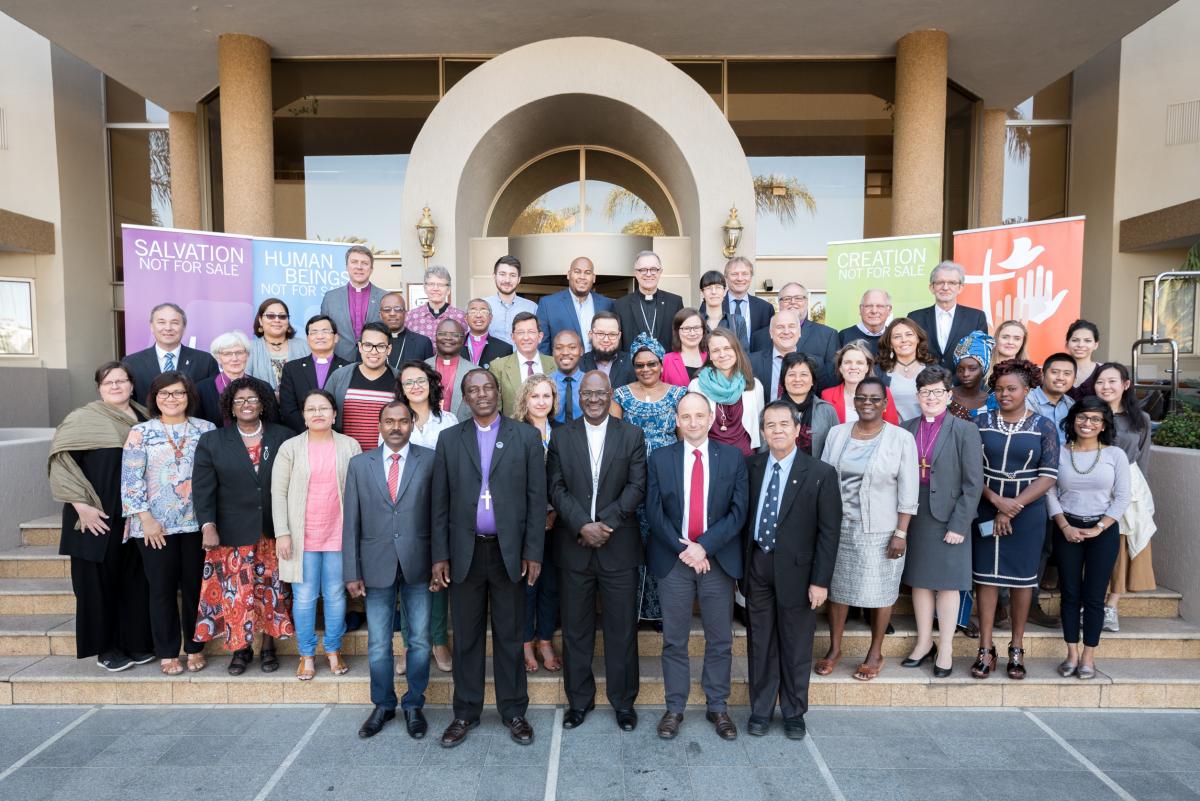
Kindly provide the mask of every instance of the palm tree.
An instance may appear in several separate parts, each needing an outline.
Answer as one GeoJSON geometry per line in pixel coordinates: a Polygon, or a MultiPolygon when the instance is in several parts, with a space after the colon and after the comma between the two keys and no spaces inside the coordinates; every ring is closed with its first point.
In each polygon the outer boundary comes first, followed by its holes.
{"type": "Polygon", "coordinates": [[[529,204],[513,223],[509,231],[510,236],[556,233],[560,233],[574,228],[580,212],[579,206],[566,207],[556,210],[552,210],[545,207],[547,196],[543,195],[529,204]]]}
{"type": "Polygon", "coordinates": [[[757,212],[773,215],[783,224],[795,223],[800,205],[811,215],[815,214],[816,208],[815,197],[793,176],[779,176],[773,174],[769,175],[754,176],[753,181],[757,212]]]}

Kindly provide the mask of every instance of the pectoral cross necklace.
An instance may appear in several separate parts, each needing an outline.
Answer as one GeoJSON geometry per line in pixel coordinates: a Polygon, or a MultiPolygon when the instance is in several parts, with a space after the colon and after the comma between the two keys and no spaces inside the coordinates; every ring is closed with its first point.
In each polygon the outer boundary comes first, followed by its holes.
{"type": "Polygon", "coordinates": [[[490,492],[490,486],[485,486],[480,496],[481,500],[483,500],[485,510],[491,510],[491,504],[492,496],[490,492]]]}

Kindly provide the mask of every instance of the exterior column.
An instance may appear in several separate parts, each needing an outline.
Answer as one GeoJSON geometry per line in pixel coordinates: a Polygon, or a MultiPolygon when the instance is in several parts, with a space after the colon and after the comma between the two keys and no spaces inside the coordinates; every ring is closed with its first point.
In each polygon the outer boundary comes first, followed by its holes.
{"type": "Polygon", "coordinates": [[[985,109],[982,120],[980,145],[979,222],[980,227],[997,226],[1003,224],[1003,213],[1002,209],[1006,143],[1006,128],[1007,112],[1002,109],[985,109]]]}
{"type": "Polygon", "coordinates": [[[925,30],[907,34],[897,44],[893,155],[892,235],[922,234],[940,232],[943,224],[943,204],[948,48],[948,35],[943,31],[925,30]]]}
{"type": "Polygon", "coordinates": [[[243,34],[224,34],[219,37],[219,70],[224,211],[225,232],[269,237],[274,234],[273,121],[270,48],[263,40],[243,34]]]}
{"type": "Polygon", "coordinates": [[[200,186],[196,114],[189,112],[170,112],[169,120],[170,180],[173,228],[199,229],[201,221],[200,206],[200,186]]]}

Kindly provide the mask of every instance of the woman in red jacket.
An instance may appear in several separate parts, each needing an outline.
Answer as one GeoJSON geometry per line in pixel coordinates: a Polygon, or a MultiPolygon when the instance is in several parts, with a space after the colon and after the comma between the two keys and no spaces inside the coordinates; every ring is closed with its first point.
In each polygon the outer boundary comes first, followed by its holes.
{"type": "MultiPolygon", "coordinates": [[[[859,383],[874,371],[875,357],[864,340],[854,340],[841,348],[836,355],[837,371],[843,382],[821,391],[821,398],[833,405],[840,423],[853,422],[857,420],[853,399],[859,383]]],[[[891,392],[887,389],[886,396],[887,403],[883,415],[884,421],[899,426],[899,418],[891,392]]]]}

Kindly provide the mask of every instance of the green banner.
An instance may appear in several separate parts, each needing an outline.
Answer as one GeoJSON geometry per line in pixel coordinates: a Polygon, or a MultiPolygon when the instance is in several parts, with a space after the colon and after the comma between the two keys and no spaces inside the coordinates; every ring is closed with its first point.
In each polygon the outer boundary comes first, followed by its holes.
{"type": "Polygon", "coordinates": [[[930,272],[941,260],[941,234],[928,234],[852,241],[830,242],[827,246],[827,275],[826,324],[837,329],[848,327],[860,321],[859,304],[863,293],[871,289],[886,290],[892,298],[892,317],[907,315],[912,310],[930,305],[933,301],[928,285],[930,272]]]}

